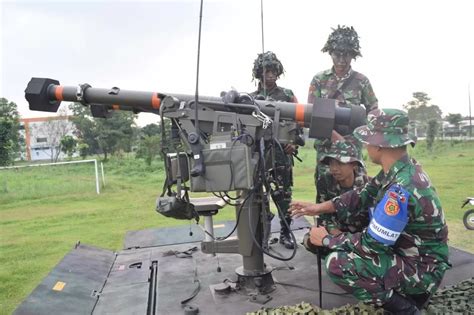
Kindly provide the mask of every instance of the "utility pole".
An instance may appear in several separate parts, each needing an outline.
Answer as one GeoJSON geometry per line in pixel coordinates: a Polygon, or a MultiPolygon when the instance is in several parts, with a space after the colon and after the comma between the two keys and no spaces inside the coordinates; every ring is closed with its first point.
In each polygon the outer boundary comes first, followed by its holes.
{"type": "Polygon", "coordinates": [[[468,84],[468,91],[469,107],[469,124],[470,128],[469,129],[469,134],[471,140],[472,138],[472,123],[471,106],[470,89],[470,84],[468,84]]]}

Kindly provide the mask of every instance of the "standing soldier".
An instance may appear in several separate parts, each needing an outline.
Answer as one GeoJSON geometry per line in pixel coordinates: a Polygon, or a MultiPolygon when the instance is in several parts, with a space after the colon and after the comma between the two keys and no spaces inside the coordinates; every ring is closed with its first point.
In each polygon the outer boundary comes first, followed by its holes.
{"type": "Polygon", "coordinates": [[[291,89],[282,88],[275,83],[284,72],[283,66],[279,60],[273,52],[267,50],[267,52],[259,54],[254,62],[254,66],[252,72],[253,78],[258,80],[258,90],[250,94],[257,99],[271,99],[276,101],[280,101],[297,103],[297,99],[291,89]]]}
{"type": "MultiPolygon", "coordinates": [[[[315,75],[310,84],[308,98],[308,103],[312,104],[316,98],[325,98],[338,100],[341,107],[345,104],[354,105],[364,105],[367,113],[372,110],[378,108],[378,102],[368,78],[364,75],[355,71],[351,68],[352,59],[362,56],[360,51],[359,38],[357,33],[353,27],[339,26],[329,35],[329,37],[321,52],[328,52],[332,59],[333,65],[331,69],[323,71],[315,75]]],[[[317,163],[315,171],[315,187],[319,178],[329,171],[328,167],[320,163],[321,159],[330,146],[330,141],[321,141],[315,140],[315,148],[317,152],[317,163]]],[[[336,126],[335,131],[333,133],[333,139],[340,139],[350,132],[341,126],[336,126]]],[[[318,191],[317,198],[317,202],[320,198],[318,191]]]]}
{"type": "Polygon", "coordinates": [[[450,266],[448,259],[448,230],[439,198],[427,175],[419,164],[407,155],[407,144],[415,145],[415,140],[408,132],[408,117],[405,112],[397,109],[377,109],[368,115],[368,125],[357,128],[354,132],[355,137],[366,144],[369,157],[373,162],[381,166],[381,171],[360,191],[353,190],[324,203],[312,204],[294,202],[290,210],[293,216],[336,213],[339,220],[350,221],[351,217],[365,215],[371,220],[362,232],[350,233],[342,233],[337,236],[330,235],[324,227],[312,227],[310,234],[310,241],[312,245],[328,247],[331,251],[325,260],[326,269],[331,279],[337,284],[360,300],[379,305],[394,314],[420,314],[419,310],[428,302],[430,295],[436,291],[441,282],[445,272],[450,266]]]}
{"type": "MultiPolygon", "coordinates": [[[[271,166],[270,171],[279,186],[280,190],[278,196],[274,195],[273,200],[281,210],[279,212],[281,229],[279,242],[289,249],[293,249],[295,245],[291,236],[289,227],[291,223],[291,218],[288,213],[289,205],[291,201],[293,180],[292,172],[293,162],[293,154],[297,148],[295,145],[287,144],[283,148],[272,141],[269,141],[268,145],[273,147],[275,153],[274,158],[271,156],[266,156],[267,164],[271,166]]],[[[297,99],[291,90],[279,86],[275,83],[284,71],[283,66],[274,53],[268,50],[267,52],[259,54],[254,62],[253,73],[253,79],[258,79],[258,90],[250,94],[257,99],[265,99],[277,101],[292,102],[296,103],[297,99]]],[[[268,239],[264,239],[264,246],[268,245],[268,239]]],[[[301,135],[303,130],[300,130],[301,135]]]]}

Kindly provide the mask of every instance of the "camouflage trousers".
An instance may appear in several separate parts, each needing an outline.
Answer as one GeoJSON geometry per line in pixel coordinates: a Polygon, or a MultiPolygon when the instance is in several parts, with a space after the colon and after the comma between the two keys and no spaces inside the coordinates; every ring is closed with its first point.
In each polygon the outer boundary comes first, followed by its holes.
{"type": "Polygon", "coordinates": [[[410,267],[415,264],[406,263],[401,256],[395,255],[388,255],[382,254],[377,257],[361,256],[354,252],[337,251],[333,251],[326,257],[325,264],[326,270],[332,281],[348,292],[353,294],[357,299],[366,303],[375,304],[381,306],[391,297],[394,290],[404,295],[414,295],[426,293],[434,293],[438,287],[443,277],[445,270],[443,269],[439,270],[431,268],[426,268],[422,271],[415,267],[410,267]]]}
{"type": "Polygon", "coordinates": [[[286,220],[289,224],[291,221],[288,211],[292,198],[292,172],[291,168],[289,169],[283,169],[283,166],[281,170],[277,170],[276,174],[277,180],[281,186],[283,195],[281,195],[273,199],[277,206],[279,207],[280,211],[278,212],[282,226],[284,226],[283,220],[286,220]]]}
{"type": "Polygon", "coordinates": [[[291,220],[288,211],[292,198],[293,174],[292,170],[293,168],[293,161],[291,155],[287,155],[279,149],[277,149],[273,158],[275,159],[273,163],[271,154],[266,157],[267,165],[272,166],[271,169],[272,176],[275,181],[278,185],[280,189],[277,193],[273,195],[273,200],[280,210],[278,212],[282,226],[285,226],[283,220],[290,224],[291,220]]]}

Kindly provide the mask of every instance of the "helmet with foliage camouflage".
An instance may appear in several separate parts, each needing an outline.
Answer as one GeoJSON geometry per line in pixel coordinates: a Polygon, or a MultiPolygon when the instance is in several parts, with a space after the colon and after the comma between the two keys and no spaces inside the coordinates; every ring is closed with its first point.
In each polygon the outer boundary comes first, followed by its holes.
{"type": "Polygon", "coordinates": [[[376,109],[368,113],[368,125],[359,127],[354,130],[354,136],[360,141],[364,143],[380,147],[395,148],[404,146],[408,144],[415,145],[416,141],[416,137],[408,132],[409,117],[405,111],[397,109],[376,109]]]}
{"type": "Polygon", "coordinates": [[[258,54],[258,56],[254,62],[254,66],[252,71],[253,79],[263,80],[264,69],[271,70],[274,72],[277,78],[284,73],[284,69],[282,64],[273,52],[267,51],[268,52],[258,54]]]}
{"type": "Polygon", "coordinates": [[[329,52],[329,54],[335,52],[348,52],[353,54],[355,59],[358,56],[362,56],[360,50],[359,37],[357,33],[353,27],[340,26],[338,25],[337,29],[333,29],[333,32],[330,34],[326,43],[321,52],[329,52]]]}
{"type": "Polygon", "coordinates": [[[329,164],[331,158],[338,160],[340,162],[345,163],[356,162],[362,167],[364,167],[364,163],[359,157],[359,153],[355,145],[347,141],[343,140],[338,140],[333,142],[330,148],[324,156],[320,158],[320,162],[327,165],[329,164]]]}

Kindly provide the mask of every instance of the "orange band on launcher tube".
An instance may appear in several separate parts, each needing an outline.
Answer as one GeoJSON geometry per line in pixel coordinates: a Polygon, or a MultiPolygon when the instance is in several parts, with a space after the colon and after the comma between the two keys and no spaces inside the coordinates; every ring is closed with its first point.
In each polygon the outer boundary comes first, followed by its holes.
{"type": "Polygon", "coordinates": [[[295,119],[297,122],[304,123],[305,105],[306,104],[296,104],[295,107],[295,119]]]}
{"type": "Polygon", "coordinates": [[[157,93],[153,93],[152,96],[151,102],[152,106],[152,108],[157,109],[161,108],[160,107],[161,101],[157,96],[157,93]]]}
{"type": "Polygon", "coordinates": [[[63,86],[58,86],[60,85],[56,86],[55,91],[55,96],[56,100],[61,101],[63,101],[64,100],[63,95],[63,86]]]}

